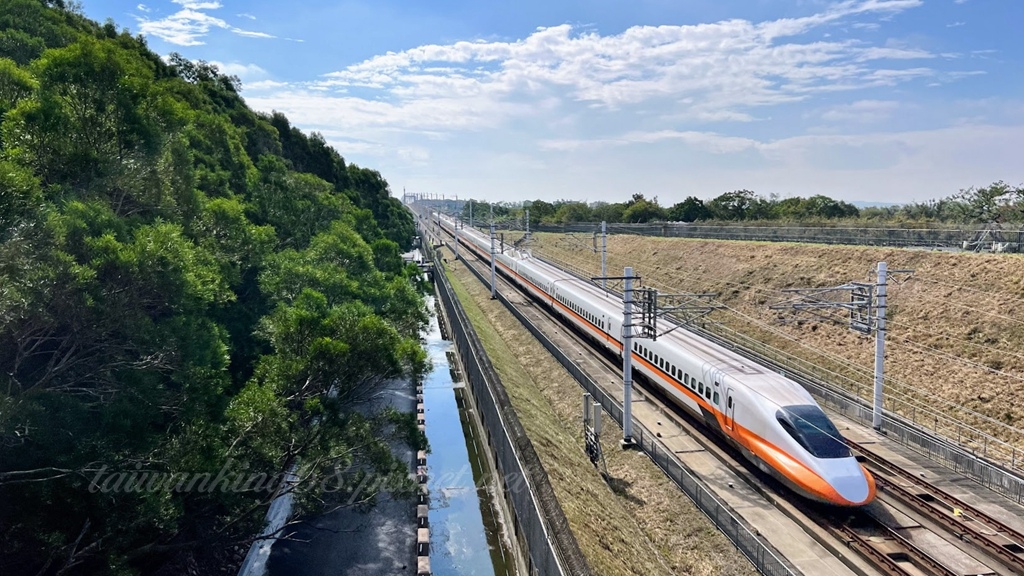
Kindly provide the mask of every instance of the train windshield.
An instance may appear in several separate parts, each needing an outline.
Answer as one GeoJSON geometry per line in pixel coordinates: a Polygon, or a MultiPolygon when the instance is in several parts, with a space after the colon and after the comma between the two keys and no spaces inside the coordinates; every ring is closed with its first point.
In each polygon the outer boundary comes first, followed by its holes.
{"type": "Polygon", "coordinates": [[[818,406],[813,405],[786,406],[777,412],[777,419],[786,431],[803,447],[816,458],[846,458],[851,456],[851,452],[835,426],[818,406]]]}

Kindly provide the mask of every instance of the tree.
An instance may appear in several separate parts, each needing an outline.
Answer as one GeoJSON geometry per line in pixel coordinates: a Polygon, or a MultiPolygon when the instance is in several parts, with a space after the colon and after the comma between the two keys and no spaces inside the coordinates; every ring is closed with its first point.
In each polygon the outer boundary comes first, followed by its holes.
{"type": "Polygon", "coordinates": [[[565,202],[560,205],[555,213],[552,217],[556,222],[565,224],[567,223],[586,222],[591,221],[592,216],[588,205],[582,202],[565,202]]]}
{"type": "Polygon", "coordinates": [[[755,201],[756,197],[755,193],[749,190],[739,190],[725,193],[709,201],[707,206],[713,218],[724,220],[742,220],[747,219],[749,212],[755,201]]]}
{"type": "Polygon", "coordinates": [[[689,196],[683,201],[672,206],[667,212],[667,218],[672,221],[693,222],[710,218],[710,213],[704,204],[702,200],[693,196],[689,196]]]}
{"type": "MultiPolygon", "coordinates": [[[[129,574],[176,571],[187,564],[212,573],[222,549],[250,542],[261,529],[269,493],[260,489],[213,491],[129,488],[136,480],[188,471],[198,477],[234,466],[269,476],[296,463],[301,473],[327,475],[335,466],[385,474],[408,470],[390,454],[389,440],[399,438],[424,448],[412,415],[354,410],[388,378],[420,374],[427,363],[417,337],[428,316],[412,272],[398,252],[412,240],[414,222],[377,171],[347,165],[319,134],[305,135],[280,115],[258,115],[245,105],[237,78],[221,74],[214,66],[173,55],[168,63],[110,20],[101,27],[58,0],[0,0],[0,502],[0,544],[5,574],[129,574]]],[[[320,486],[301,482],[300,506],[323,506],[320,486]]],[[[343,477],[340,498],[360,476],[343,477]]]]}
{"type": "Polygon", "coordinates": [[[617,203],[595,202],[592,208],[592,217],[594,221],[603,221],[611,223],[616,223],[623,222],[623,214],[626,206],[622,203],[617,203]]]}
{"type": "Polygon", "coordinates": [[[644,223],[654,221],[666,220],[666,212],[658,203],[657,197],[651,200],[644,199],[641,194],[638,200],[635,195],[634,200],[625,210],[622,216],[622,220],[629,223],[644,223]]]}

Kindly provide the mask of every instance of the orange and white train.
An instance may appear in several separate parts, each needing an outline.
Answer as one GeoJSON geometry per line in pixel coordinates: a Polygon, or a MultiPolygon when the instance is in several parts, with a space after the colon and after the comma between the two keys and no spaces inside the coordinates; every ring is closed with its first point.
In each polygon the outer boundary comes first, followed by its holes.
{"type": "MultiPolygon", "coordinates": [[[[654,340],[632,340],[633,368],[673,401],[737,447],[749,461],[807,499],[839,506],[861,506],[872,502],[877,492],[873,476],[856,460],[837,429],[808,392],[797,383],[727,349],[687,331],[675,330],[654,340]]],[[[522,251],[507,248],[496,255],[496,269],[549,307],[567,323],[621,358],[623,313],[621,298],[522,251]]],[[[481,258],[490,259],[490,236],[468,227],[458,229],[460,250],[470,249],[481,258]]],[[[433,214],[431,218],[453,237],[455,223],[451,219],[433,214]]]]}

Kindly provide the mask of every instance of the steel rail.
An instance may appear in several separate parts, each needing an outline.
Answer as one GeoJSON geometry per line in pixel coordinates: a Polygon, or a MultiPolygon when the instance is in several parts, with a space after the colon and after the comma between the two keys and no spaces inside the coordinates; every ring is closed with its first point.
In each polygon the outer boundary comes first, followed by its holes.
{"type": "Polygon", "coordinates": [[[957,537],[992,554],[1015,574],[1024,574],[1024,534],[976,507],[907,471],[860,444],[847,440],[848,444],[863,455],[875,474],[876,480],[885,490],[953,533],[957,537]],[[913,491],[891,478],[898,478],[918,489],[913,491]],[[963,536],[971,536],[967,541],[963,536]]]}

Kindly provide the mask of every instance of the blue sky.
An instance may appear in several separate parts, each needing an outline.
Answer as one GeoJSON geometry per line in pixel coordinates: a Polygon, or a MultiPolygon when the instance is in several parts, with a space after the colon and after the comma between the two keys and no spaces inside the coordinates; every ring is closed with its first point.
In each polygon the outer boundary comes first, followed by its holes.
{"type": "Polygon", "coordinates": [[[243,79],[243,96],[254,109],[283,111],[302,129],[319,131],[351,162],[381,170],[394,190],[512,201],[537,198],[621,201],[638,191],[672,205],[691,194],[706,199],[740,187],[783,197],[821,193],[847,200],[893,202],[922,201],[1000,180],[1024,185],[1024,41],[1018,30],[1024,19],[1024,1],[1011,0],[529,0],[517,2],[372,0],[326,1],[153,0],[140,4],[101,0],[83,0],[86,14],[144,34],[155,51],[211,61],[243,79]]]}

